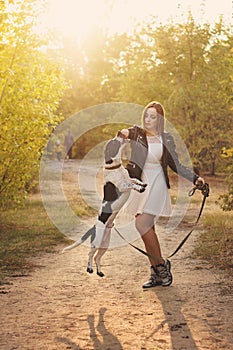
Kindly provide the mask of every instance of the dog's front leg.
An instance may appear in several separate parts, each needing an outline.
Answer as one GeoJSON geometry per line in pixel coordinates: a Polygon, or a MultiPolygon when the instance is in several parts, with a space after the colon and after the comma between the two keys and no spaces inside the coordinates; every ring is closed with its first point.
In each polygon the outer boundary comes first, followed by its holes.
{"type": "Polygon", "coordinates": [[[132,189],[133,189],[141,193],[144,192],[147,186],[148,185],[135,178],[131,178],[130,181],[131,181],[132,189]]]}

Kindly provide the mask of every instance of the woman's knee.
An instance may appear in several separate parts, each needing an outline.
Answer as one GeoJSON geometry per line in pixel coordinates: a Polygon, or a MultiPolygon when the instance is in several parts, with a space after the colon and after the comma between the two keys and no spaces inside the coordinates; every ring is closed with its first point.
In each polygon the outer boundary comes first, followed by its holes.
{"type": "Polygon", "coordinates": [[[146,219],[142,216],[140,215],[136,217],[135,224],[136,229],[137,229],[141,236],[143,235],[153,227],[153,222],[150,221],[152,220],[144,220],[146,219]]]}
{"type": "Polygon", "coordinates": [[[135,221],[135,226],[138,232],[142,235],[143,231],[142,233],[143,229],[143,226],[138,218],[138,216],[135,221]]]}
{"type": "Polygon", "coordinates": [[[149,224],[142,221],[143,220],[136,219],[135,226],[138,231],[139,232],[141,236],[145,234],[148,230],[149,232],[150,226],[151,225],[147,225],[149,224]]]}

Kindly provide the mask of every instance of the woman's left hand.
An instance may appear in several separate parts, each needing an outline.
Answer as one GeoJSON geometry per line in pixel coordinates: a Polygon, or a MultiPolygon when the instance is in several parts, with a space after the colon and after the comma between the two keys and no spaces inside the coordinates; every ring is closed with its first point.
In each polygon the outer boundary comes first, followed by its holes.
{"type": "Polygon", "coordinates": [[[198,177],[195,183],[195,185],[199,185],[197,184],[201,182],[204,186],[205,182],[205,181],[202,177],[198,177]]]}

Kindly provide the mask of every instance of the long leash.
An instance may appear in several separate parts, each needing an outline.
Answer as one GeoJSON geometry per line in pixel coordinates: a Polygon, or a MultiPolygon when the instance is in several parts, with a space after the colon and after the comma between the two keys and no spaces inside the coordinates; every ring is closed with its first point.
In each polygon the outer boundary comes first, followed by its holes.
{"type": "MultiPolygon", "coordinates": [[[[176,254],[181,248],[187,240],[197,225],[202,214],[206,199],[209,195],[210,189],[209,190],[209,186],[206,182],[205,184],[198,184],[189,191],[188,195],[190,196],[194,195],[194,194],[196,190],[200,190],[203,195],[203,199],[201,205],[197,219],[192,229],[181,242],[176,249],[172,254],[167,257],[170,258],[176,254]]],[[[154,260],[158,260],[155,257],[138,247],[126,240],[124,236],[120,233],[118,229],[114,226],[114,228],[118,235],[131,246],[135,249],[139,251],[141,253],[154,260]]]]}
{"type": "Polygon", "coordinates": [[[152,259],[156,261],[157,260],[156,257],[151,255],[145,251],[129,242],[119,231],[114,225],[114,228],[118,235],[131,246],[135,249],[139,251],[141,253],[152,259]]]}
{"type": "Polygon", "coordinates": [[[193,227],[189,233],[188,233],[175,250],[172,254],[167,257],[170,258],[176,254],[181,248],[187,240],[197,225],[202,214],[206,199],[209,195],[209,190],[210,192],[209,186],[206,182],[204,185],[200,184],[197,184],[193,189],[189,191],[188,195],[190,196],[194,195],[194,194],[196,190],[200,190],[201,191],[203,195],[203,199],[202,201],[200,210],[196,221],[193,227]]]}

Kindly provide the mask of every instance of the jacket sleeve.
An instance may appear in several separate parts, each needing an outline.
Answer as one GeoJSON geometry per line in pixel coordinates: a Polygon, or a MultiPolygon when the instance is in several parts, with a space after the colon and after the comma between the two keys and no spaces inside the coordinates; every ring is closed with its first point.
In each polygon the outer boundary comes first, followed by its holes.
{"type": "Polygon", "coordinates": [[[165,145],[167,153],[167,163],[170,168],[179,175],[185,178],[190,181],[194,184],[199,176],[189,168],[185,166],[180,163],[178,155],[176,151],[176,146],[174,140],[174,138],[168,132],[167,134],[166,141],[165,145]]]}
{"type": "Polygon", "coordinates": [[[129,139],[131,140],[136,141],[139,134],[139,131],[141,128],[135,125],[132,127],[128,128],[129,133],[128,138],[129,139]]]}

